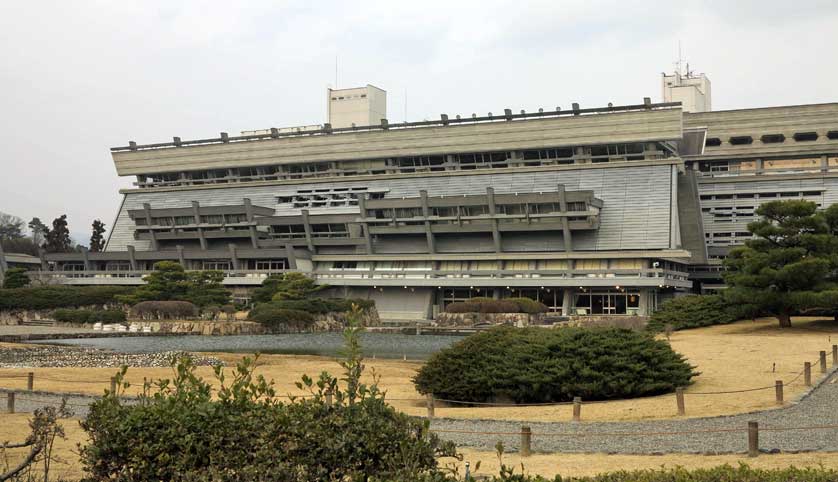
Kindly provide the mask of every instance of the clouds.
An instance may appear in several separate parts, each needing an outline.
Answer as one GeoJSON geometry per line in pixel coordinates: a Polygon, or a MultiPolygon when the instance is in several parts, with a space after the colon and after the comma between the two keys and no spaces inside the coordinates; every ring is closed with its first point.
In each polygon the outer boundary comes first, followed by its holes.
{"type": "Polygon", "coordinates": [[[403,120],[407,90],[407,117],[414,119],[492,111],[547,108],[576,101],[588,106],[637,102],[644,96],[660,99],[659,72],[672,69],[679,39],[693,67],[711,76],[716,109],[836,101],[833,79],[838,69],[823,53],[838,21],[838,6],[828,1],[799,2],[792,7],[773,1],[642,2],[636,1],[446,1],[402,2],[380,1],[332,2],[280,1],[87,1],[70,2],[0,3],[0,147],[0,209],[24,217],[50,219],[66,212],[74,232],[85,231],[96,216],[109,223],[120,202],[116,191],[132,181],[116,177],[107,148],[133,139],[142,142],[164,141],[176,135],[186,138],[211,136],[218,132],[324,122],[324,88],[334,82],[335,56],[339,59],[339,86],[373,84],[388,90],[390,119],[403,120]]]}

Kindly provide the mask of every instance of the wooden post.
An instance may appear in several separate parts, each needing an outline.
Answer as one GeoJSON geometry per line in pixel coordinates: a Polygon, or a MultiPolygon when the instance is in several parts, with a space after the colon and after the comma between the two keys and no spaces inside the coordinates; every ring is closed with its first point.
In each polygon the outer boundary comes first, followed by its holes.
{"type": "Polygon", "coordinates": [[[838,365],[838,345],[832,345],[832,362],[833,366],[838,365]]]}
{"type": "Polygon", "coordinates": [[[811,363],[809,362],[805,362],[804,365],[804,380],[805,386],[809,387],[812,386],[811,373],[811,363]]]}
{"type": "Polygon", "coordinates": [[[573,402],[573,421],[578,423],[581,419],[581,397],[574,397],[573,402]]]}
{"type": "Polygon", "coordinates": [[[7,412],[11,414],[15,413],[15,392],[7,392],[7,412]]]}
{"type": "Polygon", "coordinates": [[[820,370],[821,374],[825,374],[827,370],[826,355],[826,351],[820,351],[819,354],[820,370]]]}
{"type": "Polygon", "coordinates": [[[117,383],[115,377],[111,377],[110,380],[110,390],[112,394],[116,394],[117,383]]]}
{"type": "Polygon", "coordinates": [[[775,383],[775,389],[776,403],[779,405],[783,405],[783,381],[778,379],[775,383]]]}
{"type": "Polygon", "coordinates": [[[435,415],[434,397],[433,394],[428,393],[426,397],[427,397],[427,418],[429,419],[433,419],[435,415]]]}
{"type": "Polygon", "coordinates": [[[529,457],[531,454],[531,439],[532,437],[531,428],[527,426],[522,426],[521,431],[521,448],[520,453],[522,457],[529,457]]]}
{"type": "Polygon", "coordinates": [[[28,372],[27,377],[27,390],[29,391],[33,391],[34,387],[34,372],[28,372]]]}
{"type": "Polygon", "coordinates": [[[685,415],[685,411],[684,392],[682,387],[676,387],[676,399],[678,415],[683,416],[685,415]]]}
{"type": "Polygon", "coordinates": [[[332,391],[328,390],[325,395],[325,402],[327,406],[331,407],[333,403],[333,398],[332,391]]]}
{"type": "Polygon", "coordinates": [[[748,457],[757,457],[759,454],[759,441],[758,422],[754,421],[748,421],[748,457]]]}

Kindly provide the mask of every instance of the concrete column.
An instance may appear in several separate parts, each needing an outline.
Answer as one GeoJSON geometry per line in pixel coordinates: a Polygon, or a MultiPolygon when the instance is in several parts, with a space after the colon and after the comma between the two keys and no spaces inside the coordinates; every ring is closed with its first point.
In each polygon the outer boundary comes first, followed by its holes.
{"type": "Polygon", "coordinates": [[[285,245],[286,255],[288,262],[288,269],[295,270],[297,269],[296,257],[293,246],[291,243],[285,245]]]}
{"type": "Polygon", "coordinates": [[[258,249],[258,238],[256,226],[249,226],[249,229],[251,241],[253,249],[258,249]]]}
{"type": "Polygon", "coordinates": [[[129,259],[130,266],[132,271],[137,271],[138,269],[138,264],[137,264],[135,248],[132,244],[127,246],[127,251],[129,259]]]}
{"type": "Polygon", "coordinates": [[[200,245],[202,250],[206,250],[208,249],[208,245],[207,240],[204,233],[204,228],[200,227],[199,226],[198,231],[200,245]]]}
{"type": "Polygon", "coordinates": [[[498,221],[496,217],[497,212],[493,187],[486,187],[487,195],[487,202],[491,218],[493,240],[495,252],[499,253],[502,252],[502,241],[501,234],[499,230],[498,221]]]}
{"type": "Polygon", "coordinates": [[[200,213],[200,206],[198,201],[192,201],[191,204],[193,213],[194,223],[197,224],[201,224],[200,213]]]}
{"type": "Polygon", "coordinates": [[[569,253],[573,250],[572,245],[572,237],[569,225],[566,194],[564,185],[560,184],[557,186],[558,192],[558,198],[562,215],[561,221],[562,225],[564,250],[569,253]]]}
{"type": "Polygon", "coordinates": [[[150,204],[148,203],[143,203],[143,208],[146,220],[147,226],[151,226],[152,224],[152,220],[150,204]]]}
{"type": "Polygon", "coordinates": [[[763,159],[759,158],[755,160],[755,173],[758,174],[762,174],[764,171],[764,163],[763,159]]]}
{"type": "Polygon", "coordinates": [[[309,217],[309,211],[305,209],[301,211],[303,224],[304,224],[305,237],[307,244],[309,250],[313,253],[315,252],[311,231],[311,227],[309,217]]]}
{"type": "Polygon", "coordinates": [[[362,193],[359,197],[360,223],[365,241],[366,254],[373,254],[373,248],[371,239],[371,235],[369,231],[369,224],[364,220],[367,216],[366,201],[366,195],[362,193]]]}
{"type": "Polygon", "coordinates": [[[156,235],[154,230],[150,230],[149,232],[151,245],[153,251],[155,251],[159,250],[159,246],[158,242],[156,238],[156,235]]]}
{"type": "Polygon", "coordinates": [[[233,243],[228,244],[228,248],[232,262],[233,269],[237,271],[241,269],[240,266],[240,261],[237,255],[237,246],[233,243]]]}
{"type": "Polygon", "coordinates": [[[243,200],[246,214],[246,218],[248,222],[252,222],[254,218],[254,214],[252,204],[250,199],[248,198],[244,198],[243,200]]]}
{"type": "Polygon", "coordinates": [[[431,224],[428,218],[430,216],[430,212],[428,204],[428,195],[426,190],[420,190],[421,207],[424,219],[424,223],[427,245],[428,252],[433,255],[436,251],[435,246],[435,238],[433,234],[431,224]]]}
{"type": "Polygon", "coordinates": [[[89,257],[89,252],[88,248],[83,247],[81,250],[84,266],[85,271],[90,271],[91,269],[91,263],[89,257]]]}
{"type": "Polygon", "coordinates": [[[821,172],[825,172],[829,170],[828,160],[828,156],[826,155],[822,155],[821,157],[820,168],[821,172]]]}
{"type": "Polygon", "coordinates": [[[573,291],[570,287],[562,289],[563,293],[562,304],[562,316],[569,316],[571,313],[571,308],[573,291]]]}
{"type": "Polygon", "coordinates": [[[184,253],[184,247],[180,245],[177,245],[176,248],[178,256],[179,263],[185,268],[183,269],[188,269],[185,258],[184,253]]]}
{"type": "Polygon", "coordinates": [[[653,289],[641,288],[639,292],[640,297],[638,314],[641,316],[647,316],[651,314],[650,304],[650,297],[653,296],[653,289]]]}

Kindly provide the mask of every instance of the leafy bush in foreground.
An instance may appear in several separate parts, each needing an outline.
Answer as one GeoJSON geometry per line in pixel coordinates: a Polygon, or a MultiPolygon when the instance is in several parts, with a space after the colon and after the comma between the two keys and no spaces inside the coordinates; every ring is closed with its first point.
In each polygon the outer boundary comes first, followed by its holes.
{"type": "Polygon", "coordinates": [[[52,315],[53,319],[60,322],[79,323],[120,323],[126,321],[126,315],[124,311],[120,310],[95,310],[73,309],[61,309],[53,311],[52,315]]]}
{"type": "Polygon", "coordinates": [[[657,332],[663,331],[666,325],[671,325],[673,330],[680,330],[722,324],[728,324],[738,320],[736,314],[719,295],[688,295],[676,297],[667,301],[650,317],[647,327],[650,331],[657,332]]]}
{"type": "MultiPolygon", "coordinates": [[[[271,382],[253,374],[255,363],[246,358],[237,366],[230,379],[220,366],[215,369],[219,390],[195,374],[194,366],[186,359],[178,361],[173,380],[159,380],[144,387],[144,394],[137,404],[127,404],[112,392],[91,404],[89,416],[80,423],[89,436],[89,443],[81,449],[82,462],[91,480],[170,481],[280,481],[445,480],[437,465],[437,456],[454,456],[453,444],[443,442],[428,430],[428,424],[399,413],[389,406],[376,385],[367,386],[360,381],[364,369],[360,352],[356,312],[351,327],[346,330],[346,359],[340,363],[345,372],[341,381],[324,372],[317,381],[304,377],[297,387],[310,391],[311,396],[286,401],[277,397],[271,382]]],[[[120,389],[125,387],[124,367],[118,376],[120,389]]]]}
{"type": "Polygon", "coordinates": [[[33,310],[67,308],[98,305],[105,305],[118,303],[116,296],[127,295],[133,292],[134,287],[108,286],[93,286],[85,287],[63,286],[46,286],[12,289],[0,289],[0,310],[9,310],[22,309],[33,310]]]}
{"type": "Polygon", "coordinates": [[[665,393],[689,384],[692,377],[697,374],[689,364],[664,341],[656,340],[646,333],[614,328],[602,329],[566,328],[556,329],[534,328],[514,328],[501,326],[468,337],[450,347],[435,353],[413,378],[417,389],[422,394],[433,393],[437,398],[476,402],[496,400],[510,400],[519,403],[571,401],[575,395],[587,400],[627,398],[665,393]]]}

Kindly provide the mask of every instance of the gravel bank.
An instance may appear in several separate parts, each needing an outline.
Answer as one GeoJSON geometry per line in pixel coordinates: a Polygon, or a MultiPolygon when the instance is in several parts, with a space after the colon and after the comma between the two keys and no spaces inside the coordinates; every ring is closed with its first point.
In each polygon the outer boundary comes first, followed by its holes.
{"type": "Polygon", "coordinates": [[[826,382],[797,404],[781,409],[733,416],[644,422],[566,422],[546,423],[470,420],[437,419],[432,422],[431,428],[438,431],[450,430],[480,432],[485,434],[439,433],[442,438],[451,440],[459,445],[494,451],[496,442],[502,441],[507,450],[518,451],[520,444],[521,425],[528,425],[532,431],[532,451],[539,452],[633,454],[690,453],[706,454],[743,453],[747,450],[747,421],[758,421],[760,428],[759,440],[761,450],[769,452],[838,451],[838,428],[779,431],[767,431],[763,429],[838,425],[838,378],[834,373],[826,382]],[[732,430],[737,431],[708,433],[707,430],[732,430]],[[659,434],[662,432],[688,432],[671,435],[659,434]],[[641,432],[647,435],[618,435],[641,432]],[[514,432],[514,435],[500,435],[505,432],[514,432]]]}
{"type": "Polygon", "coordinates": [[[8,348],[0,350],[0,368],[68,367],[81,367],[85,368],[96,367],[112,368],[124,365],[131,367],[168,367],[173,357],[191,356],[196,365],[200,366],[224,364],[219,359],[212,357],[175,351],[152,353],[135,353],[129,354],[88,348],[46,345],[41,347],[32,347],[8,348]]]}

